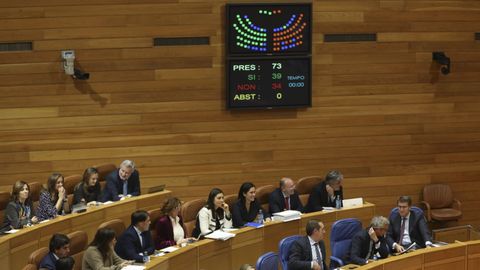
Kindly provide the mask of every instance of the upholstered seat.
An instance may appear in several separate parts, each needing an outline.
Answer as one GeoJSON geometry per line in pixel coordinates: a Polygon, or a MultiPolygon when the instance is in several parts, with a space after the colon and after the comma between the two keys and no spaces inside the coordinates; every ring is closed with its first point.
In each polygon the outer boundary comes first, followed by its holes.
{"type": "Polygon", "coordinates": [[[420,202],[420,205],[424,207],[426,211],[428,221],[434,220],[444,222],[442,221],[447,221],[456,220],[460,219],[462,215],[461,208],[461,203],[457,200],[453,198],[453,194],[451,189],[449,185],[443,184],[431,184],[425,186],[423,190],[423,201],[420,202]]]}
{"type": "Polygon", "coordinates": [[[322,181],[322,177],[318,176],[308,176],[300,179],[298,181],[296,185],[296,189],[299,194],[299,197],[301,201],[304,206],[308,203],[308,199],[313,189],[316,185],[322,181]]]}
{"type": "Polygon", "coordinates": [[[267,186],[262,186],[257,188],[256,191],[256,197],[264,210],[267,211],[268,211],[269,207],[269,195],[276,189],[275,186],[271,185],[265,185],[267,186]]]}
{"type": "Polygon", "coordinates": [[[204,199],[197,199],[189,201],[182,205],[181,210],[181,214],[186,232],[187,237],[191,237],[194,227],[195,229],[196,222],[196,218],[199,211],[202,207],[206,205],[206,200],[204,199]]]}

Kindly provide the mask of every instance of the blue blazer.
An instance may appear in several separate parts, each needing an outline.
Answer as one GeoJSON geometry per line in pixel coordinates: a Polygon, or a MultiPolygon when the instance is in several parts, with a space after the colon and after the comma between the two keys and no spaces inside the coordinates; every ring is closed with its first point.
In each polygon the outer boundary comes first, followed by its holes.
{"type": "Polygon", "coordinates": [[[44,269],[55,270],[56,268],[56,259],[52,252],[49,252],[41,261],[39,265],[39,269],[44,269]]]}
{"type": "MultiPolygon", "coordinates": [[[[286,207],[285,203],[285,199],[280,188],[277,188],[276,190],[269,195],[269,213],[272,214],[284,211],[285,207],[286,207]]],[[[292,196],[291,194],[289,201],[291,210],[296,210],[302,212],[303,212],[303,206],[299,198],[299,194],[295,191],[295,192],[292,196]]]]}
{"type": "MultiPolygon", "coordinates": [[[[432,239],[424,215],[418,215],[412,210],[410,210],[409,225],[409,234],[412,243],[414,242],[422,248],[425,248],[425,242],[430,241],[431,243],[432,239]]],[[[401,215],[397,212],[391,216],[389,220],[390,224],[387,234],[388,238],[389,246],[391,248],[393,247],[393,243],[398,241],[401,233],[401,215]]]]}
{"type": "MultiPolygon", "coordinates": [[[[118,197],[119,194],[123,194],[123,180],[120,179],[119,174],[119,170],[115,170],[109,174],[106,178],[106,182],[107,182],[102,195],[102,202],[111,201],[117,201],[121,198],[118,197]]],[[[140,195],[140,186],[139,173],[136,169],[131,175],[128,180],[127,189],[127,193],[133,196],[137,196],[140,195]]]]}
{"type": "Polygon", "coordinates": [[[142,246],[139,238],[137,233],[131,224],[119,238],[115,246],[115,251],[122,259],[127,260],[134,260],[137,262],[143,262],[143,256],[139,255],[146,251],[149,255],[153,254],[155,250],[153,241],[151,235],[150,231],[146,231],[142,233],[144,245],[142,246]]]}

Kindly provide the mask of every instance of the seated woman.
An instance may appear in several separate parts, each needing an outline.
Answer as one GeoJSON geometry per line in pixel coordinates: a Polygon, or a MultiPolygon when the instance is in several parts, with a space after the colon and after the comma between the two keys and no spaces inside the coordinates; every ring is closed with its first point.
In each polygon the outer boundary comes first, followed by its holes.
{"type": "Polygon", "coordinates": [[[64,180],[63,176],[59,173],[53,173],[49,178],[47,184],[47,189],[43,190],[40,194],[39,201],[39,206],[37,210],[37,214],[39,221],[55,218],[56,216],[64,213],[68,213],[70,209],[67,200],[67,196],[64,186],[63,188],[64,180]]]}
{"type": "Polygon", "coordinates": [[[74,190],[74,194],[73,205],[77,204],[82,203],[89,205],[94,205],[100,200],[101,192],[101,188],[98,179],[99,178],[97,169],[92,167],[85,169],[83,176],[83,181],[76,185],[74,190]]]}
{"type": "Polygon", "coordinates": [[[160,217],[155,225],[157,236],[156,234],[155,245],[156,249],[160,249],[171,246],[178,245],[188,242],[184,228],[183,221],[179,214],[181,207],[181,202],[177,197],[172,197],[167,199],[161,209],[162,217],[160,217]]]}
{"type": "Polygon", "coordinates": [[[255,197],[256,190],[254,184],[250,182],[246,182],[241,185],[238,194],[238,199],[232,207],[233,221],[233,226],[238,228],[239,227],[243,227],[246,223],[255,221],[261,209],[264,216],[265,222],[270,220],[268,213],[261,206],[259,202],[255,197]]]}
{"type": "Polygon", "coordinates": [[[198,237],[200,234],[205,235],[216,230],[232,227],[232,218],[231,214],[229,210],[229,206],[224,201],[224,196],[223,191],[217,188],[214,188],[210,191],[207,202],[207,205],[202,208],[199,212],[197,216],[196,226],[192,234],[194,237],[198,237]]]}
{"type": "Polygon", "coordinates": [[[32,224],[38,222],[38,218],[36,217],[34,213],[30,196],[30,187],[26,182],[22,181],[17,181],[12,188],[12,198],[6,207],[5,212],[4,224],[3,224],[2,228],[9,229],[19,229],[32,224]]]}
{"type": "Polygon", "coordinates": [[[103,270],[107,269],[118,270],[132,263],[132,261],[127,261],[122,259],[115,253],[114,248],[116,242],[115,233],[114,229],[108,228],[102,228],[97,231],[95,235],[94,239],[86,250],[83,256],[82,265],[82,270],[103,270]]]}

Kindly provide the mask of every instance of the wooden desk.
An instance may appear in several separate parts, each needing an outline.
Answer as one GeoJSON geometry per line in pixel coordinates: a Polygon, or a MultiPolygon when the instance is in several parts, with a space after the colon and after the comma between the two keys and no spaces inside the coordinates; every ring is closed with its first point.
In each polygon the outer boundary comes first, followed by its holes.
{"type": "MultiPolygon", "coordinates": [[[[366,202],[363,206],[325,212],[317,212],[302,215],[301,219],[288,222],[273,222],[267,223],[264,227],[256,229],[252,228],[243,228],[234,232],[236,236],[226,241],[217,241],[206,239],[190,245],[179,250],[161,257],[154,257],[147,265],[147,269],[152,269],[156,270],[163,269],[215,270],[238,269],[242,264],[247,263],[254,265],[259,256],[269,251],[273,251],[278,253],[278,244],[281,239],[287,236],[299,234],[304,235],[306,222],[311,219],[317,219],[325,223],[329,232],[334,221],[347,217],[356,217],[363,221],[365,226],[369,224],[370,220],[375,215],[375,205],[366,202]]],[[[329,255],[329,246],[328,237],[329,233],[325,233],[326,239],[327,252],[329,255]]]]}
{"type": "Polygon", "coordinates": [[[471,241],[467,242],[460,242],[447,245],[442,247],[423,249],[399,256],[393,256],[386,259],[377,261],[361,267],[355,268],[357,270],[440,270],[476,270],[480,269],[480,241],[471,241]]]}
{"type": "Polygon", "coordinates": [[[0,264],[2,269],[22,269],[27,263],[29,254],[40,247],[47,246],[53,233],[68,233],[79,230],[84,231],[88,234],[88,241],[92,240],[100,224],[106,221],[119,218],[123,220],[127,227],[130,223],[130,217],[131,213],[137,210],[148,210],[161,207],[165,199],[171,196],[171,191],[163,191],[156,193],[143,195],[136,197],[129,198],[125,200],[106,205],[89,207],[86,212],[78,214],[78,213],[58,217],[47,222],[23,229],[16,233],[0,237],[0,264]]]}

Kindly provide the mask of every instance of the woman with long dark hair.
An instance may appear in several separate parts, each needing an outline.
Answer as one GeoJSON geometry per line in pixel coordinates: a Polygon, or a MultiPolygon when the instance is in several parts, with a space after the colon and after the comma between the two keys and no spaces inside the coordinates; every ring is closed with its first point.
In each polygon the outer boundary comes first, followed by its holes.
{"type": "Polygon", "coordinates": [[[97,231],[95,235],[94,239],[90,244],[84,254],[82,264],[82,270],[119,270],[127,265],[132,263],[131,261],[127,261],[122,259],[115,253],[114,248],[116,242],[115,233],[114,229],[108,228],[102,228],[97,231]]]}
{"type": "Polygon", "coordinates": [[[207,202],[207,205],[202,208],[197,215],[197,219],[196,226],[193,233],[194,238],[201,234],[205,235],[216,230],[232,227],[232,216],[230,212],[229,207],[224,201],[224,195],[222,190],[218,188],[214,188],[210,191],[207,202]]]}
{"type": "Polygon", "coordinates": [[[40,221],[54,218],[58,215],[70,212],[70,208],[67,201],[67,195],[66,191],[64,187],[64,180],[63,176],[59,173],[53,173],[49,178],[47,184],[47,189],[43,190],[40,194],[39,202],[39,206],[37,210],[38,217],[40,221]]]}
{"type": "Polygon", "coordinates": [[[259,202],[255,197],[256,191],[255,185],[250,182],[246,182],[241,185],[238,193],[238,197],[236,203],[232,206],[233,222],[234,227],[243,227],[246,223],[255,221],[261,209],[263,214],[266,221],[270,220],[268,213],[261,206],[259,202]]]}
{"type": "Polygon", "coordinates": [[[19,229],[32,224],[33,223],[37,223],[38,219],[35,215],[30,196],[30,188],[28,184],[24,181],[18,181],[12,186],[11,200],[8,204],[5,210],[5,214],[4,223],[2,228],[15,229],[19,229]]]}
{"type": "Polygon", "coordinates": [[[89,205],[94,205],[100,200],[101,192],[101,188],[98,179],[99,177],[97,169],[93,167],[90,167],[85,170],[83,174],[83,178],[81,182],[75,186],[74,191],[74,196],[73,203],[74,205],[82,203],[89,205]]]}

